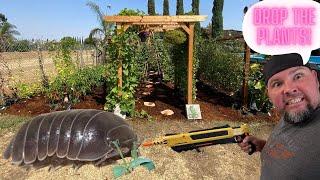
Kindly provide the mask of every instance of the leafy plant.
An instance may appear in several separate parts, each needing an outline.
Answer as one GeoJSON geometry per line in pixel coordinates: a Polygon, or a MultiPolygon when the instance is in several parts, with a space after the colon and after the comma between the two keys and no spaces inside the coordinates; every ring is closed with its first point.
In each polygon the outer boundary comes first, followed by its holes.
{"type": "Polygon", "coordinates": [[[80,97],[81,98],[91,92],[94,87],[101,86],[105,81],[105,66],[101,65],[94,67],[86,67],[82,69],[78,69],[74,63],[73,63],[71,55],[74,48],[79,44],[74,38],[66,37],[61,39],[60,43],[55,45],[56,53],[53,58],[55,67],[57,71],[57,76],[50,82],[49,86],[45,91],[46,96],[54,103],[60,103],[66,98],[73,103],[80,101],[80,97]]]}
{"type": "Polygon", "coordinates": [[[135,10],[131,9],[125,8],[121,10],[118,15],[123,16],[142,16],[146,14],[142,11],[137,9],[138,10],[135,10]]]}
{"type": "MultiPolygon", "coordinates": [[[[121,10],[118,15],[121,16],[142,16],[146,15],[145,12],[142,11],[138,9],[135,9],[137,10],[132,9],[125,8],[121,10]]],[[[129,27],[126,31],[129,32],[133,32],[138,33],[144,28],[138,25],[133,25],[129,27]]]]}
{"type": "Polygon", "coordinates": [[[142,109],[140,112],[138,111],[135,112],[135,117],[140,118],[145,118],[149,121],[153,121],[154,119],[152,116],[147,113],[149,112],[146,112],[146,111],[142,109]]]}
{"type": "Polygon", "coordinates": [[[108,94],[106,98],[105,110],[113,111],[117,104],[119,104],[122,113],[131,116],[134,114],[135,104],[135,99],[134,97],[135,89],[138,85],[139,81],[142,71],[142,66],[143,62],[140,56],[141,48],[137,34],[130,32],[126,32],[121,34],[113,36],[110,44],[108,47],[108,53],[110,57],[111,61],[107,65],[108,72],[107,73],[107,83],[109,86],[107,90],[108,94]],[[122,78],[123,82],[122,87],[118,87],[118,78],[117,74],[119,65],[120,63],[122,66],[122,78]]]}
{"type": "Polygon", "coordinates": [[[62,102],[66,95],[71,102],[77,102],[83,97],[91,92],[94,87],[102,86],[105,81],[106,68],[102,65],[95,67],[86,67],[69,74],[70,75],[66,77],[62,75],[56,76],[54,80],[50,83],[49,87],[46,91],[46,95],[53,101],[62,102]]]}
{"type": "Polygon", "coordinates": [[[199,72],[199,76],[201,80],[209,84],[215,88],[219,90],[228,94],[232,94],[240,89],[242,85],[243,75],[243,57],[237,54],[229,52],[227,48],[222,44],[216,41],[212,40],[205,40],[199,44],[198,52],[199,56],[200,66],[201,71],[199,72]]]}
{"type": "Polygon", "coordinates": [[[62,79],[63,80],[67,78],[76,71],[76,66],[73,64],[71,54],[73,49],[76,44],[76,41],[70,37],[64,37],[66,38],[62,38],[59,44],[57,44],[56,49],[56,53],[53,59],[54,63],[56,69],[58,74],[62,79]]]}
{"type": "Polygon", "coordinates": [[[135,142],[131,151],[131,156],[132,158],[130,162],[127,162],[119,146],[119,141],[117,140],[118,141],[113,141],[112,143],[116,148],[123,162],[123,163],[119,165],[114,167],[113,170],[114,177],[117,178],[121,177],[123,175],[131,173],[135,168],[141,165],[148,169],[150,171],[156,168],[155,167],[155,166],[151,159],[140,157],[138,155],[138,148],[135,142]]]}
{"type": "Polygon", "coordinates": [[[43,91],[42,87],[39,83],[35,83],[29,84],[19,82],[19,83],[16,84],[16,92],[18,97],[21,98],[29,98],[43,91]]]}
{"type": "Polygon", "coordinates": [[[248,83],[249,89],[250,108],[253,110],[261,111],[264,112],[268,112],[272,107],[272,103],[270,102],[268,97],[266,93],[266,87],[263,79],[263,75],[261,71],[261,64],[255,63],[250,66],[250,74],[248,83]]]}
{"type": "Polygon", "coordinates": [[[165,32],[164,36],[164,40],[169,43],[176,44],[182,44],[186,42],[187,41],[187,37],[185,33],[181,30],[173,30],[165,32]]]}

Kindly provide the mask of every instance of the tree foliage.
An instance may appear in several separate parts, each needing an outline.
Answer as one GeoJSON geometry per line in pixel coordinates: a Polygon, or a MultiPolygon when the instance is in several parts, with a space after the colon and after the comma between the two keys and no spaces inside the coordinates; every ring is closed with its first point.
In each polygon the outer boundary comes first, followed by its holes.
{"type": "Polygon", "coordinates": [[[0,23],[8,21],[7,20],[7,19],[4,14],[0,13],[0,23]]]}
{"type": "Polygon", "coordinates": [[[105,14],[103,13],[98,5],[92,2],[88,2],[87,4],[97,16],[98,20],[100,24],[100,27],[94,28],[94,29],[90,31],[89,37],[93,43],[95,47],[99,52],[99,64],[105,64],[106,62],[106,50],[108,39],[111,38],[112,32],[113,34],[113,29],[114,25],[105,21],[104,18],[105,15],[106,17],[106,12],[105,14]]]}
{"type": "Polygon", "coordinates": [[[223,29],[223,20],[222,11],[223,13],[224,0],[214,0],[213,4],[212,13],[212,36],[213,38],[217,38],[222,35],[223,29]]]}
{"type": "Polygon", "coordinates": [[[136,10],[125,8],[121,10],[118,15],[123,16],[141,16],[145,15],[145,12],[142,11],[138,9],[136,10]]]}
{"type": "Polygon", "coordinates": [[[169,11],[169,1],[168,0],[164,0],[163,3],[163,15],[169,15],[170,14],[169,11]]]}
{"type": "Polygon", "coordinates": [[[148,14],[151,15],[156,15],[155,8],[155,4],[154,0],[148,0],[148,14]]]}
{"type": "MultiPolygon", "coordinates": [[[[201,0],[192,0],[192,12],[194,15],[198,15],[200,14],[199,9],[199,1],[201,0]]],[[[200,27],[200,22],[197,22],[195,25],[195,33],[198,34],[200,33],[201,25],[200,27]]]]}
{"type": "Polygon", "coordinates": [[[183,0],[177,0],[176,11],[176,15],[183,15],[184,13],[184,9],[183,0]]]}
{"type": "MultiPolygon", "coordinates": [[[[142,11],[138,9],[134,10],[133,9],[129,9],[125,8],[126,9],[122,9],[119,13],[118,15],[123,16],[141,16],[145,15],[145,12],[142,11]]],[[[128,32],[132,32],[139,33],[139,32],[141,29],[142,28],[138,25],[133,25],[129,27],[126,31],[128,32]]]]}
{"type": "Polygon", "coordinates": [[[230,48],[221,42],[210,39],[204,41],[199,43],[198,52],[200,64],[200,70],[199,75],[201,80],[209,84],[217,89],[222,92],[226,92],[227,94],[231,94],[237,91],[241,88],[243,77],[242,73],[243,71],[243,65],[242,56],[238,54],[230,52],[230,48]]]}
{"type": "Polygon", "coordinates": [[[192,0],[192,11],[195,15],[199,15],[199,1],[201,0],[192,0]]]}
{"type": "Polygon", "coordinates": [[[8,22],[6,16],[0,13],[0,52],[1,52],[5,51],[8,44],[12,43],[15,39],[15,35],[20,35],[20,33],[16,30],[16,26],[13,25],[8,22]]]}

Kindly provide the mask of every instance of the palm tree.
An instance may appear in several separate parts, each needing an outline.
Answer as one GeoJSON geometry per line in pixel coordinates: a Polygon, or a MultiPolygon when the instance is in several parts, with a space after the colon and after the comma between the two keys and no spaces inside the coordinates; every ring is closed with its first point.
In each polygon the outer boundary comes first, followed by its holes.
{"type": "Polygon", "coordinates": [[[9,44],[13,42],[15,39],[14,35],[20,35],[20,33],[16,30],[16,26],[13,25],[8,22],[4,15],[0,13],[0,47],[0,52],[2,52],[6,50],[9,44]]]}
{"type": "MultiPolygon", "coordinates": [[[[108,40],[112,34],[113,24],[105,22],[104,20],[104,16],[106,16],[106,12],[105,14],[101,11],[99,6],[96,4],[92,2],[88,2],[87,5],[96,13],[98,20],[100,24],[100,27],[95,28],[91,30],[89,35],[89,39],[93,40],[93,43],[96,49],[98,50],[99,54],[99,60],[98,64],[102,64],[106,63],[106,49],[108,40]]],[[[107,7],[110,8],[110,6],[107,7]]]]}

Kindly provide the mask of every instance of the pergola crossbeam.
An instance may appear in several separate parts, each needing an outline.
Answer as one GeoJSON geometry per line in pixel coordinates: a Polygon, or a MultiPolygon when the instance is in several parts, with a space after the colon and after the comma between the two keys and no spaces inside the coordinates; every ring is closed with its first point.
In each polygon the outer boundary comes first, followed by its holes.
{"type": "Polygon", "coordinates": [[[162,24],[170,22],[172,23],[177,22],[175,23],[186,22],[186,23],[193,22],[200,22],[205,20],[207,16],[199,15],[182,15],[178,16],[105,16],[105,18],[104,18],[106,22],[127,23],[164,23],[162,24]]]}

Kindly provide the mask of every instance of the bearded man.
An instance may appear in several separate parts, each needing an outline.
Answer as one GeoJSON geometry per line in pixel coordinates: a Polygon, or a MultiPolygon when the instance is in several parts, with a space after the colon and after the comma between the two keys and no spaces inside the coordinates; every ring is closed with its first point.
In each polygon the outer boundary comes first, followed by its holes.
{"type": "Polygon", "coordinates": [[[284,180],[307,179],[320,179],[320,141],[317,140],[320,135],[320,110],[319,106],[320,100],[319,83],[316,71],[309,67],[311,65],[303,65],[303,60],[299,54],[294,53],[274,56],[264,65],[263,72],[267,89],[268,97],[275,107],[281,114],[281,119],[273,130],[267,141],[258,138],[253,136],[247,136],[239,145],[243,151],[248,153],[254,149],[261,153],[261,180],[273,180],[277,179],[284,180]]]}

